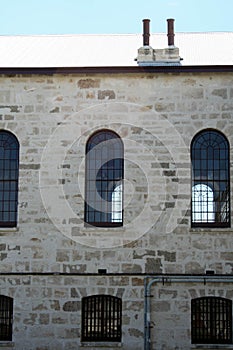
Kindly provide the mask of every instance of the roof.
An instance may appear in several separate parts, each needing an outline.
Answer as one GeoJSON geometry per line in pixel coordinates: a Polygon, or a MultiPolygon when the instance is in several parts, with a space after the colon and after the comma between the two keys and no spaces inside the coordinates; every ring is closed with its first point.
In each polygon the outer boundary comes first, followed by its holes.
{"type": "MultiPolygon", "coordinates": [[[[16,68],[45,67],[106,67],[115,66],[119,67],[128,66],[137,66],[135,59],[137,56],[137,51],[142,45],[142,34],[96,35],[81,34],[77,35],[66,35],[10,36],[0,36],[0,68],[16,68]]],[[[233,32],[209,32],[207,33],[175,33],[175,45],[179,48],[181,57],[183,58],[182,65],[233,65],[233,32]]],[[[150,45],[154,48],[163,48],[167,47],[167,35],[164,33],[160,34],[151,34],[150,39],[150,45]]]]}

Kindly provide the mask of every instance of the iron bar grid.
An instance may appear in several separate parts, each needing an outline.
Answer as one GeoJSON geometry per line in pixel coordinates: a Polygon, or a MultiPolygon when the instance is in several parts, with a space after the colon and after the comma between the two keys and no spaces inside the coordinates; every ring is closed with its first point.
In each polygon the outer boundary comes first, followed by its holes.
{"type": "Polygon", "coordinates": [[[191,300],[191,313],[192,317],[191,321],[192,343],[201,344],[232,344],[232,301],[228,299],[217,297],[210,296],[208,297],[203,297],[191,300]]]}
{"type": "Polygon", "coordinates": [[[120,298],[114,296],[108,295],[95,295],[91,296],[85,297],[82,300],[82,341],[94,341],[99,342],[103,341],[120,342],[121,340],[121,326],[122,302],[120,298]]]}
{"type": "Polygon", "coordinates": [[[13,299],[9,297],[2,295],[0,295],[0,341],[11,341],[12,339],[12,330],[13,312],[13,299]]]}

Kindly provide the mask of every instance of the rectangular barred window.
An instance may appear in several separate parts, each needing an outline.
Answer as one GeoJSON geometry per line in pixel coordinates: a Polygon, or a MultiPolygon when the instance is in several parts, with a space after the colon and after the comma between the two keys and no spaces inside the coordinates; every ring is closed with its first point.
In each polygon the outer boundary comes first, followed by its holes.
{"type": "Polygon", "coordinates": [[[82,341],[88,341],[103,342],[107,341],[116,342],[121,342],[121,316],[122,308],[121,299],[110,295],[94,295],[92,296],[84,297],[82,300],[82,341]]]}
{"type": "Polygon", "coordinates": [[[9,297],[2,295],[0,295],[0,341],[11,341],[12,339],[12,328],[13,310],[13,299],[9,297]]]}
{"type": "Polygon", "coordinates": [[[192,300],[191,305],[191,317],[192,343],[201,344],[232,344],[232,302],[231,300],[218,297],[209,297],[203,297],[192,300]]]}

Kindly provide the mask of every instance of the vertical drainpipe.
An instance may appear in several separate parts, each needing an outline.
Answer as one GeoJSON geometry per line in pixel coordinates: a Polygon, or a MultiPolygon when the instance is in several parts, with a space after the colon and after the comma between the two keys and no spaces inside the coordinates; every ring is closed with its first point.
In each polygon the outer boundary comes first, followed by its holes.
{"type": "Polygon", "coordinates": [[[148,310],[147,300],[149,296],[147,294],[148,290],[147,285],[147,281],[148,277],[145,277],[144,280],[144,350],[147,350],[148,348],[148,341],[150,338],[150,333],[149,335],[150,327],[150,319],[149,321],[150,314],[147,312],[148,310]]]}
{"type": "Polygon", "coordinates": [[[150,20],[148,19],[143,19],[143,46],[148,46],[150,45],[149,40],[150,42],[150,20]]]}
{"type": "Polygon", "coordinates": [[[168,46],[174,46],[174,35],[175,37],[174,30],[174,19],[167,19],[167,32],[168,42],[168,46]]]}
{"type": "Polygon", "coordinates": [[[150,296],[152,284],[160,282],[164,283],[168,282],[181,283],[202,283],[206,284],[207,282],[218,283],[233,283],[233,275],[220,275],[214,276],[202,275],[198,276],[192,275],[171,275],[173,276],[166,275],[163,276],[146,276],[144,280],[144,298],[145,296],[144,305],[145,308],[144,311],[145,330],[144,335],[145,339],[144,340],[144,350],[151,350],[151,344],[150,323],[151,325],[150,316],[151,312],[150,311],[150,302],[151,294],[150,296]]]}

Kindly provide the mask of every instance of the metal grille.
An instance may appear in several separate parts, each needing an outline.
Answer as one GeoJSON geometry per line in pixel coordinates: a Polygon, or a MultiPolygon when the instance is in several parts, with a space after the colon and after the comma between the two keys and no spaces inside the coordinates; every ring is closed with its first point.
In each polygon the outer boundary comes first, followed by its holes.
{"type": "Polygon", "coordinates": [[[85,297],[82,300],[82,341],[104,341],[121,342],[121,324],[122,304],[121,299],[113,296],[107,295],[95,295],[91,296],[85,297]]]}
{"type": "Polygon", "coordinates": [[[228,344],[232,343],[232,301],[230,300],[218,297],[203,297],[201,298],[193,299],[191,303],[191,310],[192,318],[191,322],[192,336],[192,343],[215,344],[228,344]]]}
{"type": "Polygon", "coordinates": [[[19,143],[14,135],[6,131],[1,131],[0,134],[0,227],[15,227],[17,224],[18,184],[19,158],[19,143]]]}
{"type": "Polygon", "coordinates": [[[12,339],[12,328],[13,310],[13,299],[11,298],[6,296],[0,295],[0,341],[11,341],[12,339]]]}
{"type": "Polygon", "coordinates": [[[230,194],[229,171],[229,144],[225,137],[219,132],[212,130],[205,130],[197,135],[192,142],[192,150],[191,154],[192,160],[192,226],[205,227],[205,226],[209,227],[213,226],[218,227],[230,227],[230,194]]]}
{"type": "Polygon", "coordinates": [[[107,130],[101,130],[93,135],[88,141],[86,151],[86,190],[85,213],[85,222],[94,226],[121,226],[123,222],[123,145],[121,139],[114,132],[107,130]]]}

